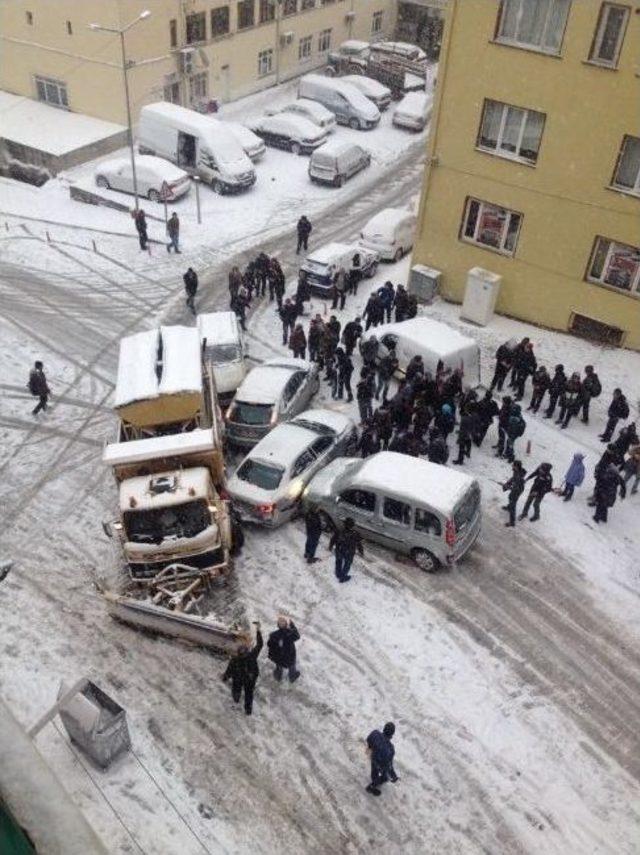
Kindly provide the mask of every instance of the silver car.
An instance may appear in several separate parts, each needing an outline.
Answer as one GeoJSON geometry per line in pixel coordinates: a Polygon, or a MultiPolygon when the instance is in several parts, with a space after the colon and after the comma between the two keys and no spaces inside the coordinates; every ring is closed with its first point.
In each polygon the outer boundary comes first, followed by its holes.
{"type": "Polygon", "coordinates": [[[377,542],[398,552],[410,555],[420,569],[431,573],[441,565],[451,565],[463,557],[478,537],[481,525],[480,489],[476,480],[463,473],[413,457],[393,452],[380,452],[364,460],[345,458],[336,459],[313,478],[303,494],[305,500],[321,508],[326,528],[338,526],[349,516],[354,520],[356,529],[363,537],[377,542]]]}
{"type": "Polygon", "coordinates": [[[235,509],[242,519],[272,527],[280,525],[292,517],[299,509],[301,496],[307,484],[318,471],[336,457],[354,453],[357,440],[357,431],[354,421],[347,416],[330,410],[319,409],[306,411],[289,422],[277,426],[248,453],[227,485],[235,509]]]}
{"type": "Polygon", "coordinates": [[[320,383],[317,364],[308,361],[284,357],[269,360],[251,370],[238,388],[226,413],[227,438],[232,445],[252,447],[278,424],[289,420],[306,409],[311,398],[318,392],[320,383]]]}

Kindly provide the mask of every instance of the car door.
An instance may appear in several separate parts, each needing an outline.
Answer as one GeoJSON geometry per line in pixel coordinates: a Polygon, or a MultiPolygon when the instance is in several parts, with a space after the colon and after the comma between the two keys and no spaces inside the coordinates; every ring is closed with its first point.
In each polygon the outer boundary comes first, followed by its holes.
{"type": "Polygon", "coordinates": [[[112,188],[125,192],[130,193],[133,191],[133,185],[132,178],[127,169],[127,164],[122,164],[114,170],[112,179],[110,179],[110,184],[112,188]]]}
{"type": "Polygon", "coordinates": [[[305,376],[305,372],[295,372],[288,381],[283,392],[280,406],[281,422],[290,419],[300,411],[299,406],[300,388],[303,382],[305,376]]]}
{"type": "Polygon", "coordinates": [[[376,516],[376,507],[378,499],[375,492],[368,489],[350,488],[342,491],[336,498],[336,508],[335,517],[342,522],[348,517],[352,518],[359,533],[367,539],[380,542],[376,516]]]}
{"type": "Polygon", "coordinates": [[[334,100],[335,106],[332,108],[336,114],[337,118],[341,120],[345,123],[348,123],[350,116],[349,104],[344,96],[339,93],[332,93],[334,100]]]}
{"type": "Polygon", "coordinates": [[[379,516],[380,541],[389,548],[398,551],[406,551],[412,524],[412,506],[406,502],[393,496],[383,495],[381,499],[381,506],[379,516]]]}
{"type": "Polygon", "coordinates": [[[335,434],[318,437],[312,444],[311,449],[314,455],[314,460],[313,464],[305,475],[305,481],[307,481],[336,456],[336,440],[337,438],[335,434]]]}
{"type": "Polygon", "coordinates": [[[417,547],[425,549],[438,558],[442,555],[443,543],[443,525],[441,519],[432,511],[425,508],[416,507],[414,512],[413,533],[413,538],[417,547]]]}
{"type": "Polygon", "coordinates": [[[281,500],[280,509],[280,513],[287,513],[292,511],[299,503],[302,493],[303,487],[307,484],[315,470],[316,456],[310,447],[298,455],[291,467],[289,479],[289,486],[285,498],[281,500]]]}

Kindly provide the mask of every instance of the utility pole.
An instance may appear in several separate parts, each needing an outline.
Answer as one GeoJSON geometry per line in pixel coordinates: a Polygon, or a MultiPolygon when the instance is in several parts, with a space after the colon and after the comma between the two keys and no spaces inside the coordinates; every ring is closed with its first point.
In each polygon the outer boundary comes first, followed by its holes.
{"type": "Polygon", "coordinates": [[[124,27],[120,28],[114,28],[102,26],[96,23],[89,24],[89,28],[94,31],[100,31],[113,33],[119,35],[121,47],[121,56],[126,105],[128,135],[128,142],[131,161],[135,203],[135,210],[137,211],[139,207],[139,200],[134,146],[133,141],[133,134],[128,77],[128,70],[136,64],[127,59],[125,41],[125,35],[128,30],[141,21],[149,17],[152,13],[148,10],[144,10],[132,21],[124,27]]]}
{"type": "Polygon", "coordinates": [[[280,54],[281,46],[280,42],[281,26],[281,16],[282,0],[270,0],[271,4],[275,7],[275,37],[276,41],[275,64],[275,83],[277,86],[280,82],[280,54]]]}

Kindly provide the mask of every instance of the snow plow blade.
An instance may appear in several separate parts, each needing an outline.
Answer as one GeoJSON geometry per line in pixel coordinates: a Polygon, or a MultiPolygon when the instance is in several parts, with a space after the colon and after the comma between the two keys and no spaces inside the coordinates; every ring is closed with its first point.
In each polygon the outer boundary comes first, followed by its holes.
{"type": "Polygon", "coordinates": [[[164,608],[129,597],[106,592],[104,594],[109,613],[113,618],[135,628],[171,637],[225,654],[236,653],[241,644],[251,644],[251,637],[248,631],[239,626],[229,626],[213,621],[204,619],[196,615],[170,611],[164,608]]]}

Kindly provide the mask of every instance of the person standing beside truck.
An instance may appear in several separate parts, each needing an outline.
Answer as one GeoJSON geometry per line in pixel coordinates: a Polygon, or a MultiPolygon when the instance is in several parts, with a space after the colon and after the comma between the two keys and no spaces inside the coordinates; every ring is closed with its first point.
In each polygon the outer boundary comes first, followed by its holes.
{"type": "Polygon", "coordinates": [[[167,245],[167,252],[170,253],[172,247],[175,253],[180,254],[179,243],[180,222],[176,212],[174,211],[168,221],[166,227],[169,238],[169,242],[167,245]]]}
{"type": "Polygon", "coordinates": [[[198,276],[191,266],[189,267],[183,278],[186,295],[186,304],[193,314],[196,314],[194,302],[198,287],[198,276]]]}
{"type": "Polygon", "coordinates": [[[240,646],[239,650],[230,660],[225,671],[221,677],[224,682],[231,679],[232,696],[235,703],[239,703],[241,697],[244,690],[244,706],[246,715],[252,715],[253,698],[255,687],[259,674],[258,658],[263,646],[263,639],[260,628],[260,623],[256,621],[256,644],[251,648],[245,644],[240,646]]]}

